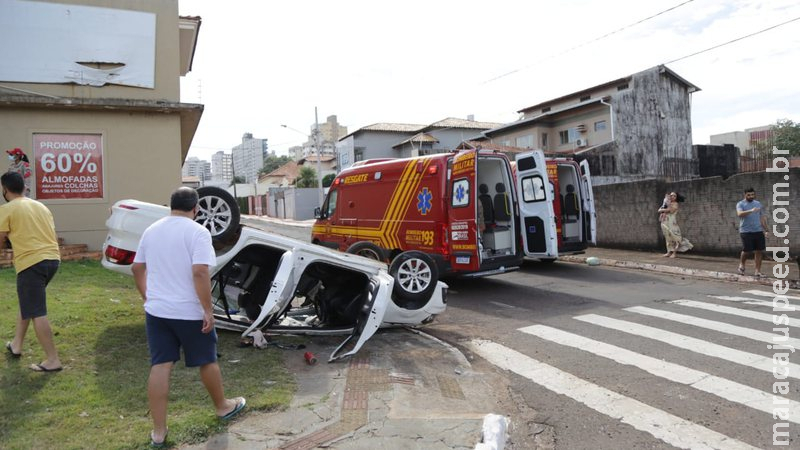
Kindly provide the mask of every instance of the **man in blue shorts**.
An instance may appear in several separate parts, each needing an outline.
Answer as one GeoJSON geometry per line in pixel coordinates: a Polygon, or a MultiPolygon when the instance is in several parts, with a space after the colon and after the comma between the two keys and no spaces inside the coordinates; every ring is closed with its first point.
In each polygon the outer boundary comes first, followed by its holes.
{"type": "Polygon", "coordinates": [[[230,419],[244,408],[246,402],[243,396],[228,400],[224,394],[221,371],[217,362],[217,338],[212,311],[210,274],[209,267],[215,265],[216,259],[210,234],[206,229],[194,221],[198,206],[198,193],[193,189],[183,186],[172,193],[170,202],[171,214],[146,228],[141,238],[132,269],[138,291],[144,300],[147,336],[151,359],[151,369],[148,382],[148,398],[154,425],[150,440],[153,446],[163,446],[167,433],[167,409],[170,375],[174,363],[179,360],[182,346],[187,367],[199,367],[201,379],[215,406],[217,416],[224,420],[230,419]]]}
{"type": "Polygon", "coordinates": [[[753,253],[755,262],[755,277],[761,277],[765,276],[761,272],[761,268],[763,256],[763,252],[766,248],[765,236],[767,233],[767,227],[766,216],[762,211],[762,205],[759,201],[755,200],[755,190],[751,187],[744,190],[744,199],[738,202],[736,206],[737,215],[740,220],[739,230],[743,247],[740,257],[740,264],[736,271],[743,275],[745,272],[745,264],[750,254],[753,253]]]}

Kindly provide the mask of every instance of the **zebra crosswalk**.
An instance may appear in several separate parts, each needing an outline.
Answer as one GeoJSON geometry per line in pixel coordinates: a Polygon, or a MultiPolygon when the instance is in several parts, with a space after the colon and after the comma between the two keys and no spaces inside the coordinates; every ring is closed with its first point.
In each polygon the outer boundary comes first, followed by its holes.
{"type": "MultiPolygon", "coordinates": [[[[586,332],[590,337],[555,326],[539,324],[522,327],[516,331],[537,339],[537,355],[555,343],[552,353],[557,354],[560,348],[570,348],[588,358],[599,358],[643,371],[660,380],[685,386],[742,410],[742,427],[749,425],[747,418],[762,413],[762,420],[769,420],[774,412],[776,392],[759,388],[715,374],[690,365],[690,361],[670,362],[655,348],[661,344],[723,362],[754,369],[764,374],[765,380],[774,380],[772,352],[764,343],[800,348],[800,339],[773,332],[773,312],[762,309],[773,305],[762,298],[775,295],[769,291],[749,290],[742,296],[708,296],[701,300],[683,298],[664,302],[665,307],[635,306],[620,310],[627,320],[598,314],[584,314],[570,318],[592,328],[586,332]],[[754,342],[765,351],[760,354],[679,333],[664,326],[670,323],[679,324],[679,329],[694,329],[706,336],[719,334],[727,342],[754,342]],[[635,349],[606,342],[596,336],[606,336],[609,331],[639,338],[635,349]],[[660,327],[638,323],[655,317],[666,321],[660,327]],[[747,326],[731,323],[731,320],[752,324],[747,326]],[[718,315],[717,320],[708,319],[709,314],[718,315]]],[[[568,363],[559,368],[559,358],[550,358],[546,363],[516,349],[490,341],[475,339],[468,344],[474,352],[497,366],[515,373],[548,390],[567,397],[597,412],[626,424],[674,447],[696,449],[739,449],[764,447],[771,443],[753,441],[750,435],[730,437],[701,423],[680,416],[680,411],[650,402],[622,394],[576,375],[568,363]]],[[[800,401],[781,397],[782,406],[791,412],[785,421],[800,425],[800,401]]],[[[800,379],[800,365],[792,362],[782,366],[793,380],[800,379]]],[[[798,327],[800,315],[790,316],[789,327],[798,327]]]]}

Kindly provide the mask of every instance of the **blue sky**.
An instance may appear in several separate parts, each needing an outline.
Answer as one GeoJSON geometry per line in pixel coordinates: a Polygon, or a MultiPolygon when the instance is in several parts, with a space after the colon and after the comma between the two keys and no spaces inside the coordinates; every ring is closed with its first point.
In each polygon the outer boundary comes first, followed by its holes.
{"type": "MultiPolygon", "coordinates": [[[[304,141],[303,135],[279,125],[284,124],[307,133],[314,121],[314,107],[318,108],[320,121],[333,114],[351,131],[376,122],[429,123],[449,117],[465,118],[471,114],[479,121],[512,122],[522,108],[652,67],[799,17],[800,2],[787,0],[694,0],[677,7],[686,0],[640,2],[631,0],[542,2],[538,1],[409,0],[398,3],[363,1],[332,2],[319,0],[295,2],[180,0],[180,14],[203,17],[192,72],[182,80],[182,101],[203,103],[206,107],[189,155],[207,159],[217,150],[228,150],[239,143],[245,131],[269,140],[269,146],[279,154],[304,141]],[[656,17],[637,24],[641,20],[672,8],[656,17]]],[[[800,121],[800,20],[667,66],[702,89],[692,97],[693,140],[697,144],[708,143],[709,135],[769,124],[782,117],[800,121]]]]}

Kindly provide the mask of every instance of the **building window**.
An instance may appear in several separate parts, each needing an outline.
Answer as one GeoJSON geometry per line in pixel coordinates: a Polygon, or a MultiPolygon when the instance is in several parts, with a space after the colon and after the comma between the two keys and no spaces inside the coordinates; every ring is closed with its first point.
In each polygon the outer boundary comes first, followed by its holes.
{"type": "Polygon", "coordinates": [[[605,120],[601,120],[594,123],[594,131],[601,131],[606,129],[606,122],[605,120]]]}
{"type": "Polygon", "coordinates": [[[561,146],[562,145],[574,142],[580,138],[580,133],[577,129],[573,127],[566,130],[559,131],[559,137],[561,146]]]}
{"type": "Polygon", "coordinates": [[[517,147],[524,148],[529,148],[533,147],[534,143],[534,136],[531,134],[523,136],[521,136],[516,138],[515,142],[515,146],[517,147]]]}
{"type": "Polygon", "coordinates": [[[364,149],[362,148],[357,148],[355,149],[354,150],[354,162],[360,161],[364,160],[364,149]]]}
{"type": "Polygon", "coordinates": [[[499,145],[504,146],[508,146],[509,148],[512,144],[511,145],[511,140],[506,139],[499,142],[499,145]]]}
{"type": "Polygon", "coordinates": [[[544,107],[546,108],[542,108],[541,111],[542,113],[546,113],[550,111],[551,109],[551,107],[544,107]]]}
{"type": "Polygon", "coordinates": [[[629,85],[627,83],[617,86],[617,90],[620,91],[628,89],[629,85]]]}
{"type": "Polygon", "coordinates": [[[591,98],[590,95],[585,95],[587,96],[582,96],[579,101],[582,102],[589,100],[591,98]]]}
{"type": "Polygon", "coordinates": [[[548,140],[548,136],[547,133],[542,133],[541,138],[542,136],[542,149],[547,149],[548,140]]]}

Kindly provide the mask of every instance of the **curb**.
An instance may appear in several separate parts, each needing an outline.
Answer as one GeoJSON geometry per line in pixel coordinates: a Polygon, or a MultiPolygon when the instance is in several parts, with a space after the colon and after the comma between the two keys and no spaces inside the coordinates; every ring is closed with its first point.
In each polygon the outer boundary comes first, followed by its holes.
{"type": "MultiPolygon", "coordinates": [[[[772,286],[773,280],[768,277],[761,278],[724,272],[697,269],[693,269],[664,265],[626,261],[603,258],[598,258],[601,265],[633,269],[693,277],[743,283],[767,285],[772,286]]],[[[588,257],[580,256],[563,256],[558,259],[568,262],[577,263],[585,263],[588,257]]]]}

